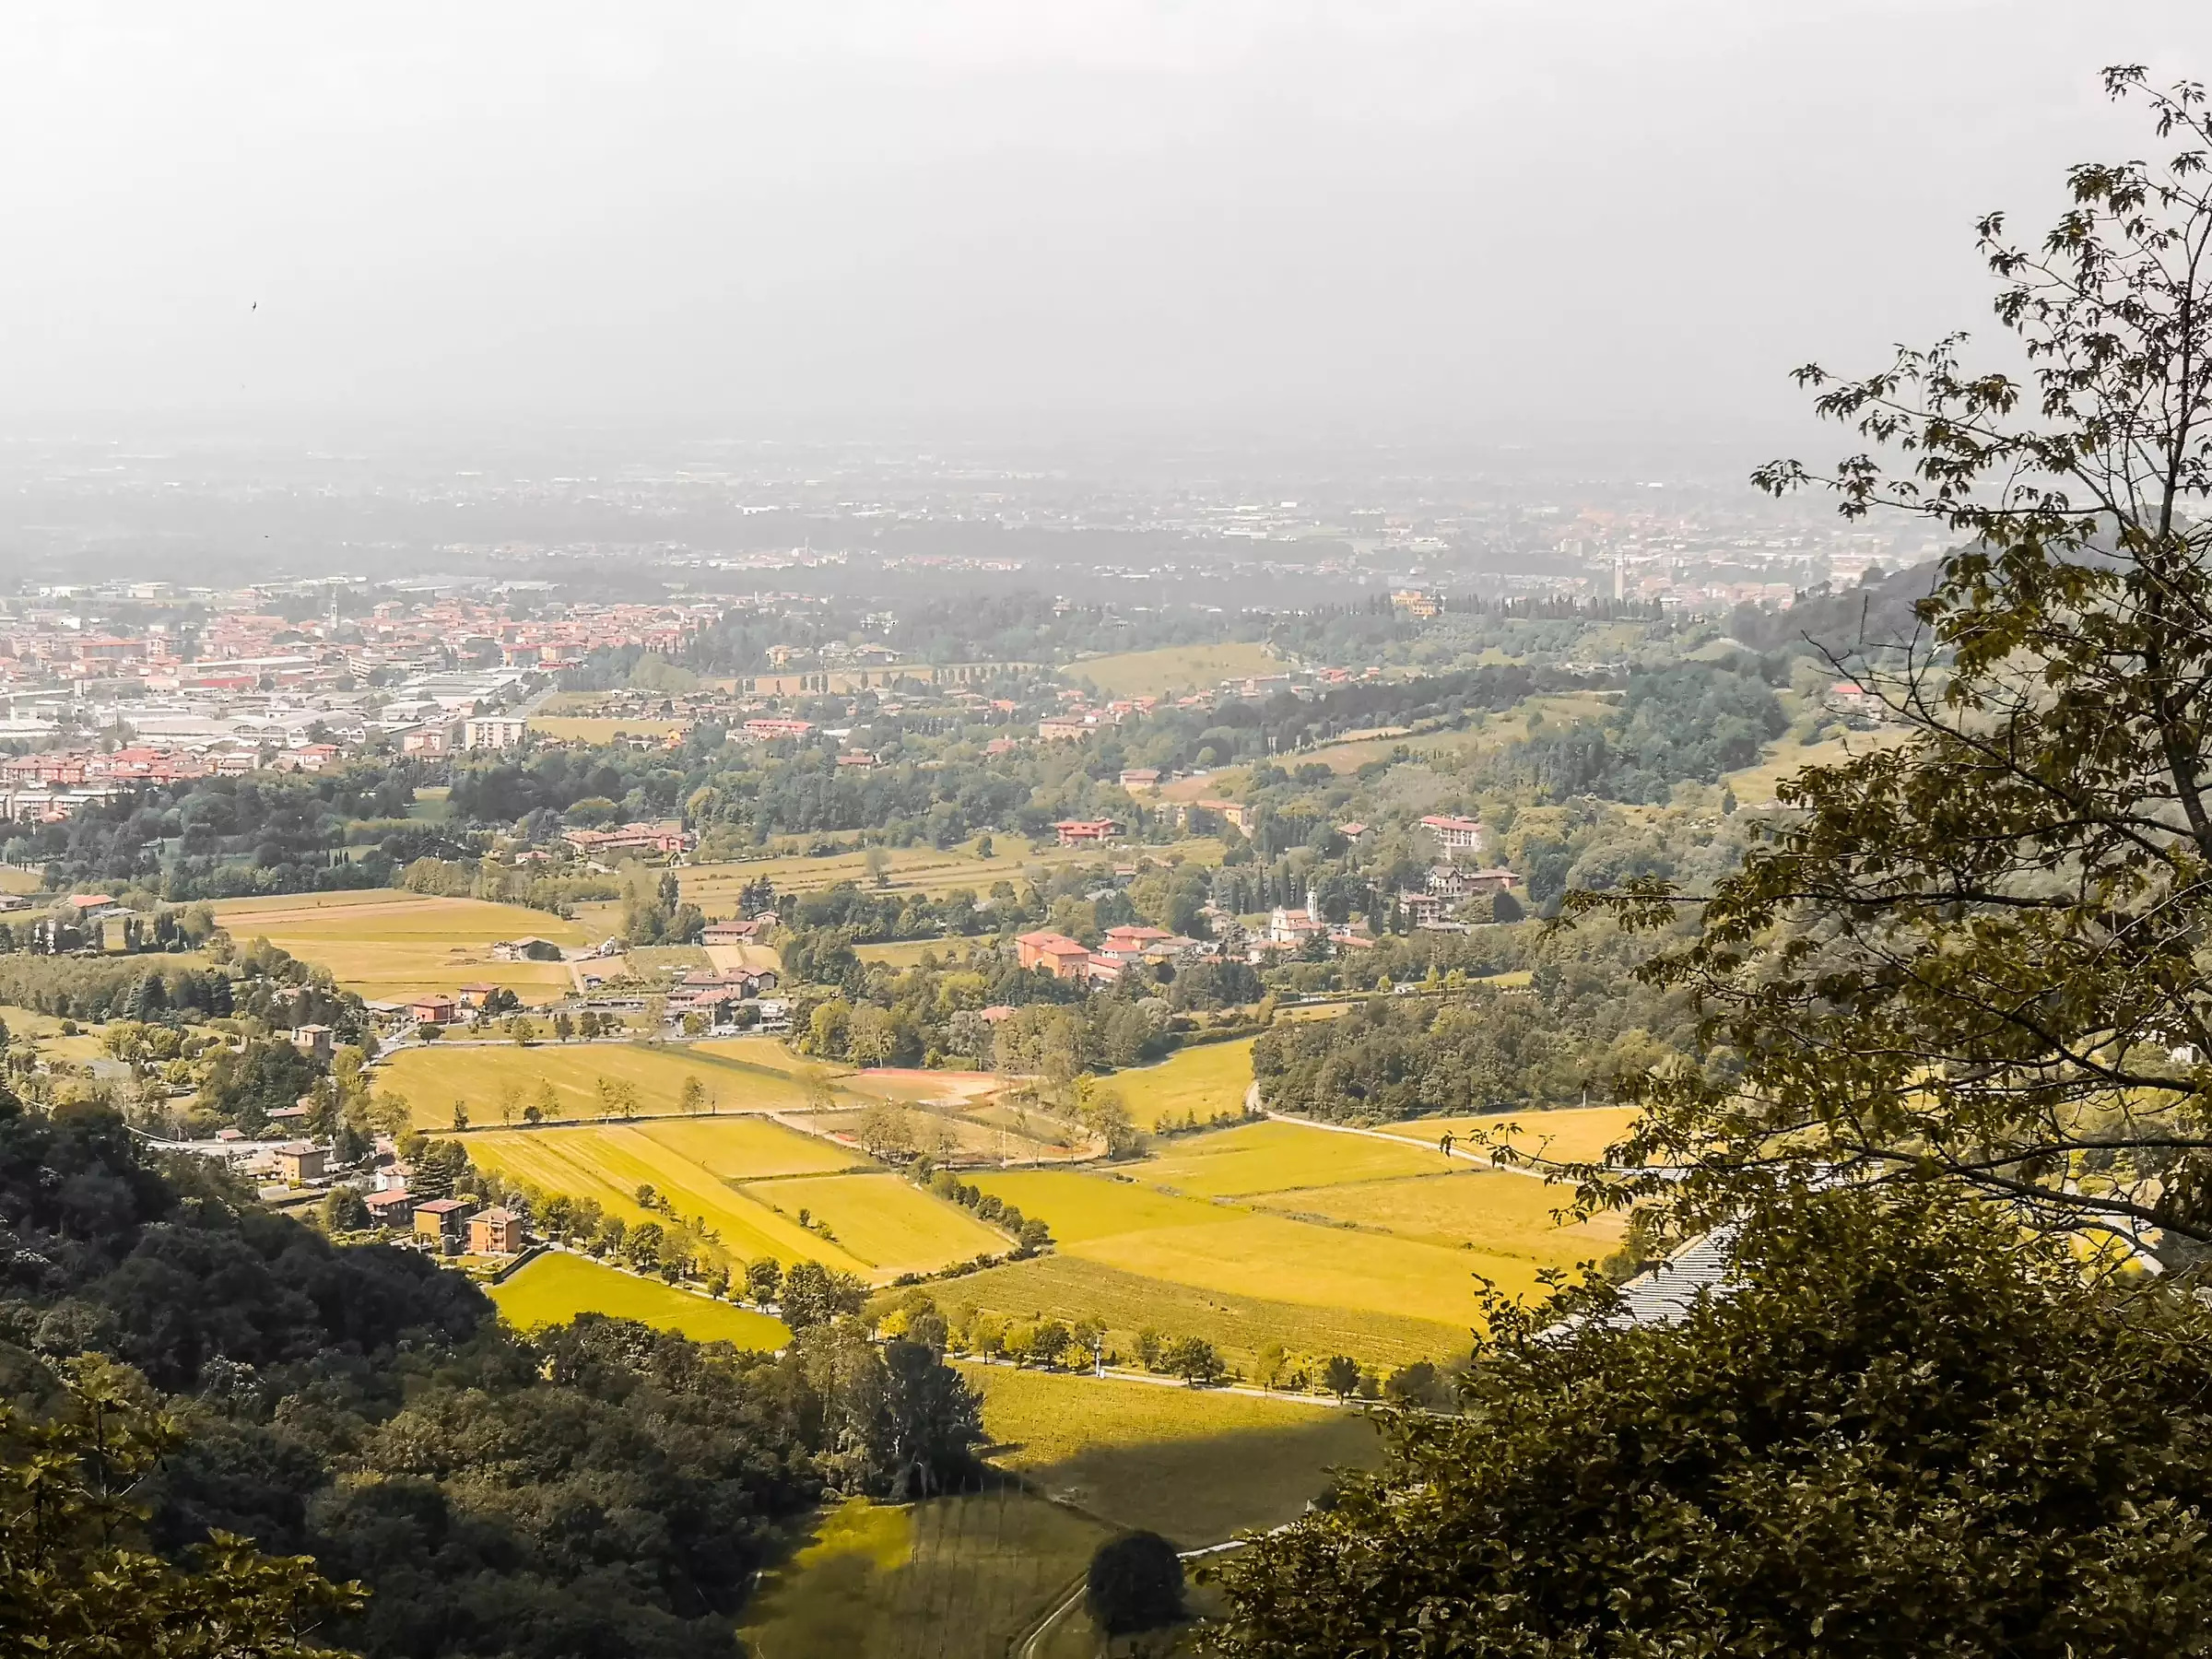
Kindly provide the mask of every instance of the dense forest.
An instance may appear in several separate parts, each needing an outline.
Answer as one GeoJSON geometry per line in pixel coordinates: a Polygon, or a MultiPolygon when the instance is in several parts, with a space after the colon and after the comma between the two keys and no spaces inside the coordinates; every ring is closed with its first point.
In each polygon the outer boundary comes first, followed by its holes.
{"type": "MultiPolygon", "coordinates": [[[[1569,955],[1547,953],[1532,971],[1526,987],[1448,986],[1418,995],[1373,996],[1335,1019],[1281,1023],[1267,1029],[1253,1048],[1253,1070],[1267,1108],[1335,1122],[1389,1121],[1429,1114],[1574,1105],[1606,1097],[1622,1079],[1697,1047],[1687,997],[1653,992],[1634,980],[1630,956],[1618,939],[1569,955]]],[[[1724,1068],[1729,1058],[1713,1054],[1705,1063],[1724,1068]]]]}
{"type": "Polygon", "coordinates": [[[387,885],[394,862],[376,848],[353,862],[341,851],[362,820],[401,817],[413,796],[413,768],[367,763],[316,776],[206,777],[171,786],[148,787],[124,801],[83,806],[65,822],[31,826],[0,825],[10,861],[47,865],[65,886],[102,883],[148,887],[172,901],[387,885]]]}
{"type": "Polygon", "coordinates": [[[1675,664],[1632,672],[1618,715],[1554,732],[1540,732],[1508,748],[1488,768],[1488,782],[1551,804],[1585,794],[1629,803],[1665,803],[1677,782],[1718,782],[1723,772],[1755,764],[1766,744],[1782,735],[1789,724],[1774,688],[1759,672],[1700,664],[1675,664]]]}
{"type": "Polygon", "coordinates": [[[842,1322],[817,1326],[778,1359],[688,1341],[592,1315],[527,1339],[504,1327],[472,1284],[410,1251],[382,1245],[338,1247],[301,1224],[268,1215],[205,1165],[153,1169],[112,1113],[88,1108],[33,1117],[0,1098],[0,1371],[18,1397],[52,1397],[59,1359],[90,1350],[135,1367],[186,1430],[149,1492],[148,1542],[173,1556],[218,1529],[253,1535],[267,1551],[312,1554],[326,1574],[367,1586],[368,1606],[321,1633],[373,1659],[564,1659],[600,1654],[707,1659],[737,1653],[729,1622],[778,1521],[805,1511],[826,1487],[900,1497],[968,1474],[980,1430],[975,1397],[929,1349],[900,1341],[877,1347],[842,1322]]]}

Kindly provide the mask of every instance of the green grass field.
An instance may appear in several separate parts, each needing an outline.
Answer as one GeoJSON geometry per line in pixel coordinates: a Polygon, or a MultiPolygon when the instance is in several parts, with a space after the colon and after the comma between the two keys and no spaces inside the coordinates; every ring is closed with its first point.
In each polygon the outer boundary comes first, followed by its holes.
{"type": "Polygon", "coordinates": [[[1403,1178],[1271,1192],[1253,1199],[1260,1206],[1299,1218],[1316,1218],[1453,1249],[1468,1248],[1493,1255],[1524,1257],[1543,1265],[1566,1265],[1604,1257],[1618,1243],[1625,1223],[1618,1215],[1562,1227],[1555,1218],[1574,1197],[1571,1186],[1551,1184],[1520,1174],[1467,1168],[1464,1163],[1454,1170],[1403,1178]]]}
{"type": "Polygon", "coordinates": [[[919,965],[926,956],[943,961],[954,960],[965,956],[977,941],[965,939],[932,939],[862,944],[854,947],[855,955],[865,962],[886,964],[895,969],[905,969],[919,965]]]}
{"type": "Polygon", "coordinates": [[[1130,1172],[1147,1182],[1202,1197],[1228,1197],[1429,1173],[1449,1167],[1441,1153],[1382,1139],[1331,1132],[1288,1122],[1269,1121],[1169,1142],[1130,1172]]]}
{"type": "Polygon", "coordinates": [[[602,1115],[599,1079],[636,1088],[640,1114],[677,1114],[685,1080],[696,1077],[720,1114],[795,1109],[805,1104],[804,1092],[792,1075],[798,1063],[767,1039],[740,1040],[725,1042],[653,1044],[623,1042],[458,1045],[447,1042],[399,1049],[377,1072],[378,1088],[406,1097],[419,1127],[451,1128],[454,1100],[465,1101],[472,1125],[500,1124],[501,1103],[512,1089],[513,1122],[550,1087],[554,1102],[549,1117],[590,1119],[602,1115]]]}
{"type": "Polygon", "coordinates": [[[806,1207],[814,1222],[829,1226],[841,1249],[867,1265],[867,1277],[879,1279],[907,1272],[926,1272],[954,1261],[1003,1253],[1011,1246],[1010,1238],[893,1173],[804,1178],[755,1183],[744,1189],[747,1196],[795,1221],[799,1210],[806,1207]]]}
{"type": "Polygon", "coordinates": [[[740,1347],[771,1350],[782,1348],[790,1334],[780,1320],[626,1274],[574,1255],[552,1252],[531,1262],[488,1292],[510,1324],[525,1330],[565,1322],[581,1312],[598,1312],[637,1321],[702,1342],[725,1340],[740,1347]]]}
{"type": "Polygon", "coordinates": [[[1149,1131],[1165,1119],[1180,1121],[1192,1116],[1202,1124],[1218,1116],[1241,1114],[1246,1091],[1253,1081],[1251,1055],[1253,1039],[1186,1047],[1160,1064],[1114,1074],[1107,1085],[1120,1092],[1137,1127],[1149,1131]]]}
{"type": "Polygon", "coordinates": [[[1134,1273],[1065,1250],[940,1284],[932,1291],[945,1307],[985,1311],[1008,1318],[1075,1320],[1088,1314],[1105,1324],[1110,1352],[1132,1355],[1137,1332],[1148,1326],[1170,1337],[1197,1335],[1214,1344],[1234,1368],[1247,1369],[1259,1349],[1273,1341],[1295,1355],[1350,1354],[1371,1363],[1392,1365],[1463,1354],[1471,1345],[1472,1309],[1465,1318],[1404,1318],[1362,1306],[1322,1307],[1220,1291],[1134,1273]]]}
{"type": "Polygon", "coordinates": [[[556,962],[500,962],[491,958],[494,942],[533,935],[572,947],[588,942],[582,927],[544,912],[465,899],[429,897],[394,889],[371,890],[221,901],[213,907],[218,923],[241,943],[262,936],[299,959],[326,967],[342,986],[371,1000],[400,1000],[430,992],[452,992],[463,983],[488,982],[513,988],[525,1002],[544,1002],[567,994],[571,982],[566,965],[556,962]]]}
{"type": "Polygon", "coordinates": [[[1076,1581],[1111,1529],[1007,1484],[995,1488],[899,1507],[853,1500],[821,1516],[790,1557],[767,1574],[742,1617],[741,1636],[758,1659],[1004,1659],[1009,1642],[1076,1581]]]}
{"type": "Polygon", "coordinates": [[[1475,1317],[1473,1276],[1478,1271],[1514,1293],[1535,1290],[1536,1264],[1530,1259],[1445,1248],[1419,1241],[1296,1220],[1245,1206],[1172,1196],[1138,1184],[1079,1171],[981,1173],[975,1183],[1047,1222],[1064,1252],[1150,1278],[1182,1284],[1200,1291],[1294,1303],[1320,1309],[1355,1309],[1465,1328],[1475,1317]]]}
{"type": "Polygon", "coordinates": [[[1330,1466],[1373,1465],[1381,1449],[1373,1426],[1353,1411],[1234,1394],[994,1366],[969,1365],[961,1371],[982,1393],[991,1461],[1025,1476],[1050,1496],[1125,1526],[1155,1529],[1188,1548],[1223,1541],[1241,1530],[1275,1526],[1295,1517],[1323,1488],[1330,1466]]]}
{"type": "Polygon", "coordinates": [[[1845,736],[1827,738],[1818,744],[1806,747],[1789,735],[1769,746],[1759,761],[1749,767],[1723,774],[1723,781],[1743,806],[1762,806],[1774,802],[1779,782],[1808,766],[1833,766],[1853,756],[1892,747],[1906,740],[1903,728],[1887,728],[1879,731],[1853,732],[1845,736]]]}
{"type": "Polygon", "coordinates": [[[1050,1225],[1058,1248],[1051,1265],[1021,1264],[947,1285],[945,1300],[1013,1316],[1095,1314],[1125,1347],[1141,1326],[1205,1336],[1244,1359],[1271,1338],[1301,1354],[1343,1351],[1377,1363],[1455,1353],[1477,1316],[1477,1277],[1517,1297],[1540,1295],[1539,1273],[1603,1258],[1618,1241],[1619,1222],[1610,1218],[1563,1228],[1553,1217],[1571,1194],[1524,1175],[1452,1165],[1421,1145],[1274,1121],[1169,1141],[1152,1157],[1107,1171],[1014,1171],[977,1175],[977,1184],[1050,1225]]]}
{"type": "Polygon", "coordinates": [[[1171,692],[1209,690],[1226,679],[1282,674],[1288,666],[1258,642],[1230,641],[1213,644],[1171,647],[1085,659],[1065,669],[1066,678],[1088,682],[1112,697],[1165,696],[1171,692]]]}

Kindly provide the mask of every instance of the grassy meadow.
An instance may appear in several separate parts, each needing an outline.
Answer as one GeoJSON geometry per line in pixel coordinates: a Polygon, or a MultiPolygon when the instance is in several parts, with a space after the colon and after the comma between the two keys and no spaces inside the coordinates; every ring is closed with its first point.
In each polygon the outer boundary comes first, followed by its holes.
{"type": "Polygon", "coordinates": [[[996,1267],[935,1287],[934,1294],[946,1307],[984,1311],[1017,1319],[1096,1317],[1107,1327],[1109,1353],[1134,1354],[1135,1334],[1148,1326],[1169,1336],[1197,1335],[1212,1343],[1233,1368],[1248,1369],[1261,1347],[1277,1342],[1291,1354],[1350,1354],[1374,1364],[1394,1365],[1461,1353],[1469,1347],[1472,1308],[1462,1317],[1406,1318],[1360,1305],[1328,1307],[1232,1293],[1126,1271],[1065,1247],[1052,1254],[996,1267]]]}
{"type": "Polygon", "coordinates": [[[1194,1117],[1201,1124],[1217,1117],[1241,1115],[1253,1076],[1251,1057],[1253,1039],[1184,1047],[1159,1065],[1116,1073],[1107,1085],[1120,1093],[1136,1126],[1150,1132],[1164,1120],[1180,1121],[1194,1117]]]}
{"type": "Polygon", "coordinates": [[[851,1500],[819,1516],[788,1558],[766,1574],[745,1609],[740,1635],[758,1659],[818,1659],[825,1654],[864,1659],[1004,1659],[1010,1642],[1061,1598],[1112,1529],[1006,1483],[985,1489],[905,1506],[851,1500]]]}
{"type": "Polygon", "coordinates": [[[582,1312],[597,1312],[633,1320],[701,1342],[727,1341],[742,1348],[779,1350],[789,1339],[788,1329],[771,1316],[677,1289],[563,1253],[549,1253],[533,1260],[488,1292],[508,1322],[524,1331],[563,1323],[582,1312]]]}
{"type": "Polygon", "coordinates": [[[1064,671],[1068,678],[1088,682],[1112,697],[1165,696],[1171,693],[1210,690],[1223,680],[1284,673],[1288,666],[1258,641],[1230,641],[1213,644],[1169,647],[1079,660],[1064,671]]]}
{"type": "Polygon", "coordinates": [[[326,967],[339,984],[371,1000],[396,1001],[432,992],[451,993],[465,982],[494,983],[514,989],[525,1003],[542,1003],[567,994],[572,982],[566,965],[557,962],[500,962],[489,948],[497,941],[535,935],[571,947],[587,943],[584,929],[542,911],[464,899],[431,897],[394,889],[369,890],[221,901],[212,908],[219,924],[241,943],[261,936],[299,959],[326,967]]]}
{"type": "Polygon", "coordinates": [[[1830,736],[1815,745],[1806,746],[1788,735],[1771,744],[1753,766],[1723,774],[1723,782],[1745,806],[1772,805],[1781,781],[1809,766],[1834,766],[1852,757],[1895,746],[1906,739],[1902,727],[1830,736]]]}
{"type": "Polygon", "coordinates": [[[1378,1436],[1365,1418],[1333,1406],[993,1365],[970,1366],[962,1373],[982,1391],[991,1461],[1020,1474],[1057,1501],[1072,1503],[1120,1525],[1156,1530],[1187,1548],[1219,1542],[1244,1529],[1275,1526],[1294,1518],[1324,1486],[1330,1466],[1373,1464],[1379,1453],[1378,1436]]]}

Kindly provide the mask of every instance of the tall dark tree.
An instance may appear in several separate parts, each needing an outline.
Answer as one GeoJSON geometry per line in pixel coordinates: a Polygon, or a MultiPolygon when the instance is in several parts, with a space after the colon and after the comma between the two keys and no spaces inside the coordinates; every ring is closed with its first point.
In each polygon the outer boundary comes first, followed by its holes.
{"type": "MultiPolygon", "coordinates": [[[[2105,73],[2111,96],[2147,101],[2166,161],[2081,164],[2068,177],[2072,205],[2038,244],[2016,242],[1998,213],[1980,221],[1980,241],[2025,374],[1969,368],[1959,335],[1856,381],[1801,369],[1821,412],[1903,459],[1897,472],[1863,452],[1820,477],[1793,461],[1768,465],[1756,480],[1778,495],[1815,485],[1835,490],[1849,519],[1887,508],[1960,538],[1937,569],[1911,633],[1832,643],[1838,663],[1878,694],[1908,738],[1799,775],[1738,873],[1699,899],[1695,935],[1661,951],[1647,975],[1697,994],[1707,1041],[1742,1055],[1741,1078],[1675,1067],[1630,1090],[1650,1111],[1624,1159],[1690,1171],[1674,1186],[1688,1226],[1709,1222],[1810,1164],[1886,1180],[1938,1178],[2009,1199],[2041,1225],[2109,1230],[2184,1256],[2212,1234],[2212,117],[2197,85],[2154,90],[2137,67],[2105,73]]],[[[1684,896],[1652,881],[1605,902],[1644,924],[1672,924],[1684,896]]]]}

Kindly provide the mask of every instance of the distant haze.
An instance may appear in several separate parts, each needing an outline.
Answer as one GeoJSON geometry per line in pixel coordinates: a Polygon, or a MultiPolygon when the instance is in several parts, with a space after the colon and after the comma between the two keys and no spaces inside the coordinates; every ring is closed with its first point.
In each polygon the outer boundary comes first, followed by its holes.
{"type": "Polygon", "coordinates": [[[1892,341],[1989,323],[1971,222],[1998,205],[2028,227],[2051,218],[2066,161],[2154,147],[2141,119],[2110,112],[2095,83],[2102,63],[2140,59],[2162,75],[2212,74],[2212,6],[2160,0],[1492,0],[1102,4],[1044,0],[698,5],[92,6],[75,2],[0,18],[0,429],[38,433],[63,420],[210,420],[279,430],[288,422],[724,422],[732,431],[918,429],[1024,435],[1175,429],[1405,434],[1774,430],[1803,407],[1784,372],[1808,356],[1870,364],[1892,341]]]}

